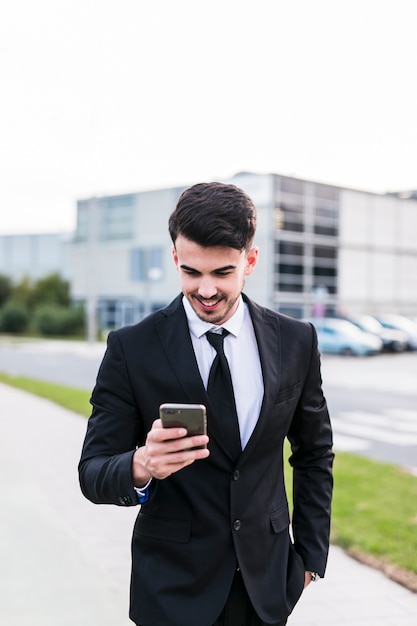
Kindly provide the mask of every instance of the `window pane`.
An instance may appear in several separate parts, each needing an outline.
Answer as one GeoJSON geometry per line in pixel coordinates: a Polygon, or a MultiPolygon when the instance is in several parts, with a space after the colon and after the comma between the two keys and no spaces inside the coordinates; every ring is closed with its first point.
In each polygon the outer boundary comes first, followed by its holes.
{"type": "Polygon", "coordinates": [[[278,250],[281,255],[297,256],[302,257],[303,253],[303,245],[298,243],[293,242],[279,241],[278,244],[278,250]]]}
{"type": "Polygon", "coordinates": [[[281,191],[284,192],[297,194],[302,195],[304,194],[304,181],[299,180],[285,177],[281,177],[281,191]]]}

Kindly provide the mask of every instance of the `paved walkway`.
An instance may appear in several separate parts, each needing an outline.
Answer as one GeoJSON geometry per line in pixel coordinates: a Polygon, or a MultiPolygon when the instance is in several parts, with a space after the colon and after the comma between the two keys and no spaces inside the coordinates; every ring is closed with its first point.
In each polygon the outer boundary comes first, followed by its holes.
{"type": "MultiPolygon", "coordinates": [[[[128,626],[128,595],[130,568],[130,535],[137,509],[94,505],[83,498],[78,487],[77,466],[86,425],[85,418],[61,408],[48,401],[0,384],[0,624],[7,626],[128,626]]],[[[415,626],[417,622],[417,595],[386,578],[383,574],[356,562],[336,547],[331,547],[326,579],[308,587],[288,623],[292,626],[415,626]]]]}

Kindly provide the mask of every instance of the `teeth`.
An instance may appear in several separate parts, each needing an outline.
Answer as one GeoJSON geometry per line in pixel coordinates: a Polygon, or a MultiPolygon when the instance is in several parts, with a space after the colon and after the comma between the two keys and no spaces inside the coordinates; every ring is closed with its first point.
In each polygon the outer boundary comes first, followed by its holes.
{"type": "Polygon", "coordinates": [[[214,301],[207,301],[201,300],[202,304],[207,307],[211,307],[216,305],[217,303],[217,301],[213,302],[214,301]]]}

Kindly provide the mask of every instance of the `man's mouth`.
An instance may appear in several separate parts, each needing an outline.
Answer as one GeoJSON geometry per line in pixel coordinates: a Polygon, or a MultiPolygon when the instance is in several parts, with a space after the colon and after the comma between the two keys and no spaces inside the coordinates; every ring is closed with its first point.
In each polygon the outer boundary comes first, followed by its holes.
{"type": "Polygon", "coordinates": [[[197,298],[198,302],[205,308],[208,309],[216,307],[221,300],[222,299],[210,300],[206,300],[199,298],[197,298]]]}

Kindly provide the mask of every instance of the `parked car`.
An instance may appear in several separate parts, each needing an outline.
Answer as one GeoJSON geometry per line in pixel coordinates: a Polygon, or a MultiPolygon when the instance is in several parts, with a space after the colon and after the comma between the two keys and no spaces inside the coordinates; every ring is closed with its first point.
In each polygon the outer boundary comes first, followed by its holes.
{"type": "Polygon", "coordinates": [[[361,356],[373,355],[381,352],[383,344],[380,338],[372,334],[363,331],[349,321],[342,319],[325,317],[327,318],[314,318],[310,319],[317,331],[319,350],[323,353],[328,353],[361,356]]]}
{"type": "Polygon", "coordinates": [[[384,327],[377,319],[369,315],[357,315],[344,318],[357,326],[361,330],[375,335],[381,338],[383,345],[383,350],[393,352],[401,352],[407,349],[408,337],[404,331],[384,327]]]}
{"type": "Polygon", "coordinates": [[[395,314],[379,314],[374,316],[382,325],[385,328],[399,330],[405,333],[407,337],[407,350],[417,350],[417,324],[409,318],[395,314]]]}

